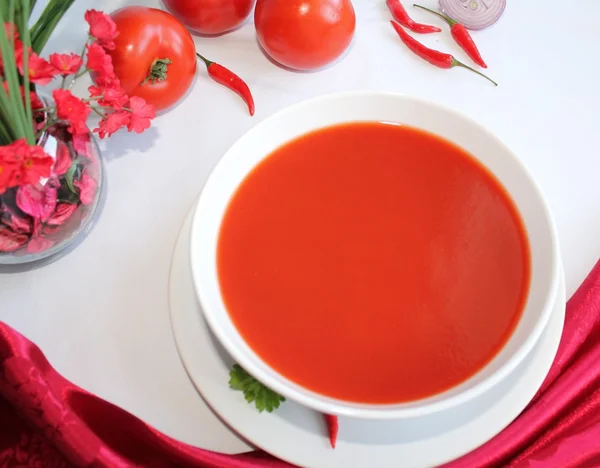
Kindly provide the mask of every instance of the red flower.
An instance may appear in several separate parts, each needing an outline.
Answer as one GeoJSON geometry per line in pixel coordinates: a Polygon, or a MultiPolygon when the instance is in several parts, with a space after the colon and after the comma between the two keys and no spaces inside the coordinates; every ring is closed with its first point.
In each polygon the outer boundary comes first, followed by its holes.
{"type": "Polygon", "coordinates": [[[94,129],[94,132],[99,134],[100,138],[104,138],[111,135],[123,127],[129,125],[131,120],[131,116],[130,112],[121,110],[109,114],[104,118],[100,122],[98,128],[94,129]]]}
{"type": "Polygon", "coordinates": [[[62,54],[54,53],[49,56],[50,63],[61,75],[65,76],[70,75],[76,73],[79,69],[83,62],[82,58],[74,53],[68,54],[62,54]]]}
{"type": "Polygon", "coordinates": [[[97,43],[92,43],[87,45],[87,66],[95,75],[95,81],[101,86],[105,86],[113,82],[116,78],[111,58],[101,46],[97,43]]]}
{"type": "Polygon", "coordinates": [[[54,162],[53,158],[45,153],[43,149],[36,145],[29,145],[24,138],[7,145],[0,147],[0,193],[10,187],[14,187],[26,184],[35,184],[42,178],[49,176],[54,162]]]}
{"type": "Polygon", "coordinates": [[[59,118],[69,123],[69,132],[75,135],[87,133],[88,129],[86,125],[87,118],[91,110],[86,104],[72,94],[69,90],[59,89],[55,89],[53,92],[53,97],[56,104],[57,114],[59,118]]]}
{"type": "MultiPolygon", "coordinates": [[[[34,111],[41,109],[45,107],[44,105],[36,93],[30,90],[30,99],[33,112],[34,111]]],[[[5,93],[10,97],[10,92],[7,81],[3,81],[3,86],[5,93]]],[[[24,103],[25,101],[24,88],[21,84],[20,89],[21,97],[24,103]]]]}
{"type": "MultiPolygon", "coordinates": [[[[59,73],[49,62],[38,56],[34,51],[29,51],[28,58],[28,69],[30,82],[35,84],[46,85],[51,82],[55,75],[59,73]]],[[[20,73],[24,76],[24,52],[22,48],[20,50],[16,50],[16,62],[20,73]]]]}
{"type": "Polygon", "coordinates": [[[131,109],[131,120],[128,126],[128,131],[134,131],[137,133],[141,133],[146,129],[150,127],[150,120],[155,117],[155,112],[154,107],[146,103],[145,99],[135,96],[130,98],[129,108],[131,109]]]}
{"type": "Polygon", "coordinates": [[[103,87],[90,86],[88,89],[91,97],[101,97],[97,102],[102,106],[111,107],[119,111],[127,102],[129,98],[125,92],[121,87],[118,79],[115,79],[103,87]]]}
{"type": "MultiPolygon", "coordinates": [[[[16,26],[12,23],[6,22],[4,25],[4,32],[6,36],[10,41],[11,35],[14,42],[14,50],[16,55],[22,52],[23,46],[22,42],[18,38],[18,31],[16,26]]],[[[0,52],[0,74],[3,74],[3,64],[2,55],[0,52]]]]}
{"type": "Polygon", "coordinates": [[[118,36],[117,26],[110,16],[102,12],[91,9],[93,10],[87,10],[84,17],[90,26],[90,35],[96,39],[100,45],[107,49],[112,50],[115,48],[114,39],[118,36]]]}
{"type": "Polygon", "coordinates": [[[14,41],[17,41],[19,36],[18,35],[18,30],[14,23],[5,22],[4,26],[5,28],[5,33],[7,38],[11,38],[11,35],[14,41]]]}
{"type": "Polygon", "coordinates": [[[85,205],[91,204],[94,200],[97,191],[97,187],[98,183],[94,178],[88,175],[85,170],[78,181],[74,181],[74,185],[79,189],[80,194],[79,194],[81,203],[85,205]]]}
{"type": "Polygon", "coordinates": [[[17,171],[17,166],[14,164],[9,164],[0,160],[0,195],[5,192],[8,188],[12,187],[14,182],[14,176],[17,171]]]}
{"type": "MultiPolygon", "coordinates": [[[[43,103],[35,92],[31,91],[30,94],[30,99],[33,112],[34,111],[41,109],[45,107],[43,103]]],[[[24,92],[24,91],[23,87],[22,89],[21,87],[22,96],[24,92]]]]}

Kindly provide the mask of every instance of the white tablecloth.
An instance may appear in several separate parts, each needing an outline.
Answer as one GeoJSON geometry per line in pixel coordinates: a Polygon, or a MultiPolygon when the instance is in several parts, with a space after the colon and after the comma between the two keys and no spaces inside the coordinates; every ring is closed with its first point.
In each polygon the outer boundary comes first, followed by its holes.
{"type": "MultiPolygon", "coordinates": [[[[498,88],[464,69],[439,70],[411,54],[394,34],[384,0],[354,0],[358,26],[351,50],[339,64],[317,73],[293,73],[274,66],[258,48],[251,19],[239,30],[218,38],[196,38],[197,51],[233,69],[251,85],[256,102],[257,114],[251,119],[241,98],[207,78],[204,66],[200,63],[197,82],[185,100],[175,108],[155,120],[152,128],[141,136],[121,132],[102,144],[107,170],[106,200],[94,230],[73,252],[55,262],[38,269],[0,269],[0,318],[38,344],[59,372],[86,389],[130,411],[174,438],[202,447],[233,452],[244,449],[205,407],[187,377],[176,352],[168,316],[168,278],[172,249],[182,221],[215,163],[233,142],[256,123],[280,109],[307,98],[326,93],[359,89],[385,90],[418,96],[444,104],[472,117],[502,138],[520,157],[537,178],[553,210],[560,237],[568,295],[573,292],[600,256],[600,152],[598,142],[600,118],[600,27],[600,1],[583,0],[575,7],[559,0],[537,1],[510,0],[503,18],[491,28],[473,34],[498,88]]],[[[88,7],[109,11],[127,4],[158,6],[158,0],[78,0],[63,20],[45,51],[78,51],[87,31],[82,15],[88,7]]],[[[469,61],[447,33],[419,37],[423,42],[469,61]]],[[[415,19],[438,24],[432,17],[405,4],[415,19]]],[[[421,0],[425,6],[435,6],[434,0],[421,0]]]]}

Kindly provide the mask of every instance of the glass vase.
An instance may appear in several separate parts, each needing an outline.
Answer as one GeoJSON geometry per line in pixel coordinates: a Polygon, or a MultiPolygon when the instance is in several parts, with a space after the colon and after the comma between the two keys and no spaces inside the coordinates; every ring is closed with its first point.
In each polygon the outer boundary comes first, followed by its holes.
{"type": "Polygon", "coordinates": [[[55,160],[51,176],[34,185],[27,185],[11,188],[0,194],[0,264],[20,264],[38,261],[45,258],[56,255],[73,243],[79,236],[91,226],[91,221],[98,207],[103,186],[103,165],[100,152],[94,136],[90,131],[82,135],[72,136],[64,124],[57,124],[46,131],[38,143],[55,160]]]}

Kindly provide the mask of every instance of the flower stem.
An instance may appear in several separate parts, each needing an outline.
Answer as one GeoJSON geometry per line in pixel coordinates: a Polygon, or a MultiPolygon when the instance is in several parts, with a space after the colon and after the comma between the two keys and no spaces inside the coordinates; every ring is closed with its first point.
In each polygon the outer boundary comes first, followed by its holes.
{"type": "Polygon", "coordinates": [[[81,67],[85,66],[84,65],[85,57],[85,53],[87,46],[89,42],[89,36],[88,38],[84,43],[82,51],[80,55],[81,59],[82,57],[82,62],[71,81],[67,89],[71,90],[76,80],[80,77],[88,70],[87,67],[84,67],[84,71],[80,73],[81,67]]]}
{"type": "Polygon", "coordinates": [[[42,135],[45,131],[49,129],[51,126],[55,124],[55,122],[51,119],[47,119],[49,120],[38,132],[38,136],[42,135]]]}
{"type": "Polygon", "coordinates": [[[106,114],[100,111],[98,107],[96,106],[90,106],[91,109],[97,114],[101,117],[104,118],[106,117],[106,114]]]}

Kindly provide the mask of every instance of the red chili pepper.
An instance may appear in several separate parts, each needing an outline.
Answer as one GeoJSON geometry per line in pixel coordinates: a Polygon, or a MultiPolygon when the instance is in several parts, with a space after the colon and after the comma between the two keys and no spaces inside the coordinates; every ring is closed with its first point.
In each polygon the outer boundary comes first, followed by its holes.
{"type": "Polygon", "coordinates": [[[446,69],[452,68],[457,66],[460,67],[465,68],[485,78],[497,86],[497,83],[482,73],[464,64],[449,54],[437,51],[429,48],[417,41],[404,31],[400,25],[394,21],[390,21],[401,39],[408,48],[417,55],[435,66],[446,69]]]}
{"type": "Polygon", "coordinates": [[[394,19],[407,28],[416,33],[420,33],[424,34],[428,33],[441,32],[440,28],[433,26],[417,23],[411,19],[402,4],[400,0],[386,0],[387,5],[394,19]]]}
{"type": "Polygon", "coordinates": [[[329,437],[332,448],[335,448],[336,444],[339,427],[338,416],[325,414],[324,415],[326,421],[329,434],[329,437]]]}
{"type": "Polygon", "coordinates": [[[197,53],[197,55],[205,64],[210,77],[218,83],[221,84],[235,92],[246,102],[251,116],[255,114],[255,107],[253,98],[250,90],[247,84],[237,75],[228,69],[217,63],[211,61],[202,56],[201,54],[197,53]]]}
{"type": "Polygon", "coordinates": [[[470,34],[464,25],[460,24],[447,16],[441,13],[419,5],[414,4],[413,6],[427,11],[434,14],[443,19],[451,26],[451,34],[455,41],[467,54],[476,64],[484,68],[488,68],[486,64],[483,60],[479,51],[470,34]]]}

